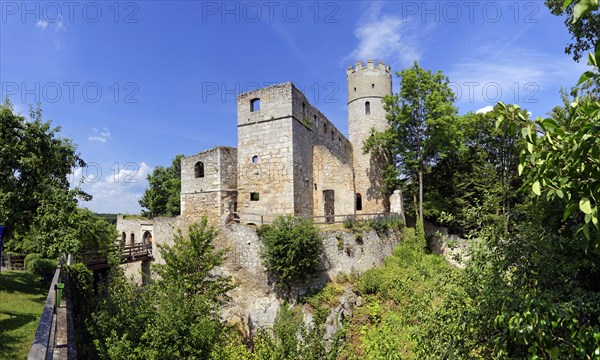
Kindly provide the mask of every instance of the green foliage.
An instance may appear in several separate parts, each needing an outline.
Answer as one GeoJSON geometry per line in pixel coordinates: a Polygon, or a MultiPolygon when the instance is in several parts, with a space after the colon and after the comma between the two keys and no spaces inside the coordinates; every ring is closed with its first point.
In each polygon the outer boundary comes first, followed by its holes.
{"type": "Polygon", "coordinates": [[[71,303],[73,311],[73,319],[75,330],[74,332],[75,336],[78,358],[95,359],[99,357],[98,356],[93,343],[93,337],[87,326],[91,321],[91,317],[95,307],[93,288],[93,274],[84,263],[76,263],[65,268],[68,275],[71,294],[71,303]]]}
{"type": "Polygon", "coordinates": [[[161,247],[161,254],[165,263],[155,267],[158,279],[143,288],[137,288],[126,280],[118,267],[114,269],[108,290],[108,296],[99,302],[98,309],[93,316],[94,323],[90,328],[96,338],[95,343],[101,358],[110,359],[118,358],[141,359],[202,358],[217,357],[224,335],[224,328],[220,320],[219,311],[228,299],[227,294],[233,287],[231,279],[217,274],[214,269],[223,263],[225,255],[224,251],[216,251],[212,243],[216,235],[216,230],[207,223],[204,217],[200,223],[191,225],[188,229],[189,237],[183,237],[181,232],[176,236],[172,247],[161,247]]]}
{"type": "Polygon", "coordinates": [[[259,234],[264,246],[261,256],[266,269],[278,278],[278,285],[290,288],[296,283],[308,280],[317,273],[323,249],[322,239],[318,228],[313,225],[312,221],[287,215],[276,218],[271,226],[261,227],[259,234]]]}
{"type": "Polygon", "coordinates": [[[355,287],[363,296],[363,306],[353,309],[354,313],[349,322],[346,337],[348,344],[342,355],[346,357],[354,358],[349,354],[357,354],[356,358],[379,359],[414,358],[420,344],[415,339],[421,328],[428,326],[428,314],[438,309],[444,298],[456,272],[450,268],[442,257],[424,253],[424,238],[415,234],[413,229],[408,228],[403,230],[401,243],[386,260],[384,266],[371,269],[361,275],[355,287]]]}
{"type": "Polygon", "coordinates": [[[153,172],[146,177],[150,185],[145,191],[139,201],[141,207],[148,210],[142,210],[142,215],[149,218],[159,217],[160,216],[173,217],[180,214],[181,167],[181,159],[184,155],[177,155],[173,160],[171,166],[165,167],[157,166],[153,172]]]}
{"type": "Polygon", "coordinates": [[[578,3],[589,4],[594,1],[575,1],[575,2],[560,0],[546,0],[545,4],[550,10],[552,14],[563,17],[566,26],[573,38],[573,42],[567,45],[564,53],[572,55],[575,61],[579,61],[588,49],[592,49],[599,39],[600,29],[600,14],[589,12],[583,15],[580,4],[578,11],[574,11],[578,3]],[[578,18],[582,19],[579,21],[574,21],[578,18]],[[566,7],[563,4],[568,3],[566,7]]]}
{"type": "Polygon", "coordinates": [[[41,258],[31,260],[27,262],[27,270],[32,273],[40,276],[45,279],[52,278],[56,270],[58,264],[57,260],[41,258]]]}
{"type": "Polygon", "coordinates": [[[401,174],[413,186],[418,185],[419,203],[419,215],[423,220],[423,178],[430,164],[434,164],[446,155],[453,146],[452,137],[457,110],[453,105],[454,95],[450,87],[448,78],[440,72],[434,74],[430,71],[423,69],[415,62],[412,67],[401,71],[398,75],[401,79],[400,91],[396,95],[384,97],[383,102],[390,128],[382,133],[375,133],[364,143],[364,150],[370,152],[375,156],[385,155],[387,162],[386,177],[387,191],[395,189],[394,185],[401,174]],[[400,168],[393,168],[397,163],[400,168]]]}
{"type": "Polygon", "coordinates": [[[31,253],[27,255],[26,256],[24,259],[24,266],[27,270],[28,266],[28,263],[33,260],[35,259],[39,259],[42,257],[41,254],[35,253],[31,253]]]}
{"type": "Polygon", "coordinates": [[[70,140],[59,137],[60,127],[52,128],[50,122],[45,122],[42,117],[42,112],[39,106],[35,109],[31,108],[29,119],[13,113],[13,106],[7,99],[0,109],[0,191],[0,223],[6,226],[5,233],[6,249],[21,252],[38,252],[45,256],[53,257],[63,252],[69,252],[76,248],[74,240],[60,232],[76,209],[78,199],[89,200],[90,196],[84,193],[78,188],[70,189],[68,177],[74,167],[86,165],[76,151],[76,147],[70,140]],[[28,244],[23,243],[25,239],[30,240],[28,244]],[[42,231],[48,231],[42,236],[42,231]]]}
{"type": "MultiPolygon", "coordinates": [[[[500,106],[496,106],[493,111],[483,114],[468,114],[457,118],[456,132],[452,135],[455,139],[457,145],[454,150],[432,167],[431,172],[425,180],[425,216],[448,228],[453,233],[465,236],[501,221],[508,230],[511,209],[523,200],[519,193],[522,182],[517,173],[520,149],[524,149],[524,141],[520,140],[518,135],[510,132],[507,126],[496,128],[496,118],[501,112],[500,106]]],[[[524,118],[528,118],[527,111],[520,110],[524,118]]],[[[407,196],[412,196],[408,191],[407,196]]]]}

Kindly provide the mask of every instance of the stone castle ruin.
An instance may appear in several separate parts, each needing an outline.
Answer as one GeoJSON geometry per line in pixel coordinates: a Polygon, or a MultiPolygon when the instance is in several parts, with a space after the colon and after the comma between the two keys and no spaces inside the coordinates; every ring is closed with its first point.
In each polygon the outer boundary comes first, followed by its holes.
{"type": "MultiPolygon", "coordinates": [[[[363,143],[371,134],[372,129],[382,132],[388,125],[382,101],[383,96],[392,94],[392,69],[383,63],[370,60],[365,64],[359,62],[347,69],[349,138],[345,137],[291,82],[271,86],[241,94],[237,98],[238,148],[220,146],[181,159],[181,215],[174,218],[158,218],[147,220],[118,218],[117,227],[125,244],[151,241],[155,263],[163,262],[156,244],[171,244],[178,228],[185,234],[188,224],[200,221],[204,215],[220,232],[214,246],[230,250],[228,258],[221,269],[232,277],[240,284],[233,293],[234,304],[224,317],[238,316],[249,328],[273,323],[279,302],[260,259],[261,242],[255,231],[246,225],[267,223],[279,215],[288,214],[315,218],[316,222],[342,221],[346,215],[380,214],[401,209],[400,195],[396,193],[388,199],[381,191],[383,164],[362,151],[363,143]]],[[[324,248],[321,284],[341,273],[361,272],[378,265],[390,254],[398,238],[382,238],[374,233],[364,235],[364,241],[356,242],[352,233],[324,233],[324,248]]],[[[141,281],[140,269],[148,274],[149,265],[128,268],[127,273],[141,281]]]]}
{"type": "MultiPolygon", "coordinates": [[[[388,126],[382,101],[383,96],[392,94],[392,78],[391,67],[370,59],[366,64],[359,62],[347,69],[349,139],[340,132],[306,97],[292,82],[283,83],[240,94],[237,99],[238,148],[219,146],[181,159],[181,215],[174,220],[182,228],[207,216],[210,223],[221,226],[233,221],[256,224],[284,214],[315,217],[319,221],[341,221],[341,216],[390,212],[390,200],[381,192],[383,164],[362,151],[363,142],[371,135],[372,128],[380,132],[388,126]]],[[[126,241],[147,239],[149,231],[156,241],[153,226],[158,219],[146,221],[135,221],[127,225],[120,219],[118,228],[126,241]]]]}

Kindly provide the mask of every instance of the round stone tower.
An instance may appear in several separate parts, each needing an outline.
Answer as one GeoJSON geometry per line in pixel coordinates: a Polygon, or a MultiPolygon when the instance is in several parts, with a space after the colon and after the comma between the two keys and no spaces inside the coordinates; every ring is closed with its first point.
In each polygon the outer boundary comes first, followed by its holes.
{"type": "Polygon", "coordinates": [[[347,71],[348,93],[348,117],[349,139],[353,146],[353,163],[355,182],[356,201],[355,202],[357,213],[377,213],[389,210],[388,200],[382,193],[384,164],[372,158],[370,154],[363,154],[363,145],[365,141],[371,134],[371,129],[382,131],[389,127],[382,101],[383,95],[392,95],[392,77],[391,68],[380,61],[376,64],[373,60],[368,60],[366,66],[361,62],[357,62],[354,67],[349,67],[347,71]]]}

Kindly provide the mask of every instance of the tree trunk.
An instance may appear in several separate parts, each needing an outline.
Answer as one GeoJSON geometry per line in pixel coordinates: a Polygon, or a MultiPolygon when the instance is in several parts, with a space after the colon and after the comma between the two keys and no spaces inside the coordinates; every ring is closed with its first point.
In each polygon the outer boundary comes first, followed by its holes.
{"type": "Polygon", "coordinates": [[[419,217],[422,223],[423,223],[424,219],[423,214],[423,165],[422,161],[419,167],[419,217]]]}

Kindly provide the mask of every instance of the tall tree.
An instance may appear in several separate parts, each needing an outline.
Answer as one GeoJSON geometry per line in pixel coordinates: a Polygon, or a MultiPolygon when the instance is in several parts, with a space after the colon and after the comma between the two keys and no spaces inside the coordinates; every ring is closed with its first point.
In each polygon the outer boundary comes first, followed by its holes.
{"type": "MultiPolygon", "coordinates": [[[[71,190],[68,178],[75,166],[86,166],[76,150],[76,146],[68,139],[59,137],[60,127],[51,128],[51,122],[43,120],[42,112],[39,106],[35,109],[31,108],[29,119],[14,113],[12,105],[7,99],[0,108],[0,222],[7,227],[7,247],[19,249],[21,240],[28,236],[35,224],[49,231],[57,222],[43,222],[45,218],[70,214],[77,207],[77,198],[87,200],[92,198],[77,188],[71,190]]],[[[47,243],[54,241],[52,253],[56,251],[67,251],[72,248],[63,238],[46,238],[47,243]]]]}
{"type": "Polygon", "coordinates": [[[142,210],[142,215],[149,217],[165,216],[170,217],[176,216],[180,214],[181,167],[181,158],[184,156],[180,154],[173,159],[171,166],[166,167],[158,166],[153,172],[146,177],[150,185],[145,191],[138,203],[147,210],[142,210]]]}
{"type": "MultiPolygon", "coordinates": [[[[379,152],[383,149],[391,151],[395,156],[394,161],[397,171],[386,171],[387,177],[407,177],[412,184],[418,184],[419,219],[423,220],[423,180],[428,168],[444,156],[453,145],[452,137],[457,109],[453,106],[454,94],[449,86],[448,78],[439,71],[434,74],[430,71],[422,68],[415,62],[411,68],[403,70],[397,74],[401,80],[400,92],[391,96],[386,96],[383,100],[390,127],[386,132],[375,134],[363,144],[365,150],[379,152]]],[[[394,179],[386,179],[387,184],[394,179]]]]}

